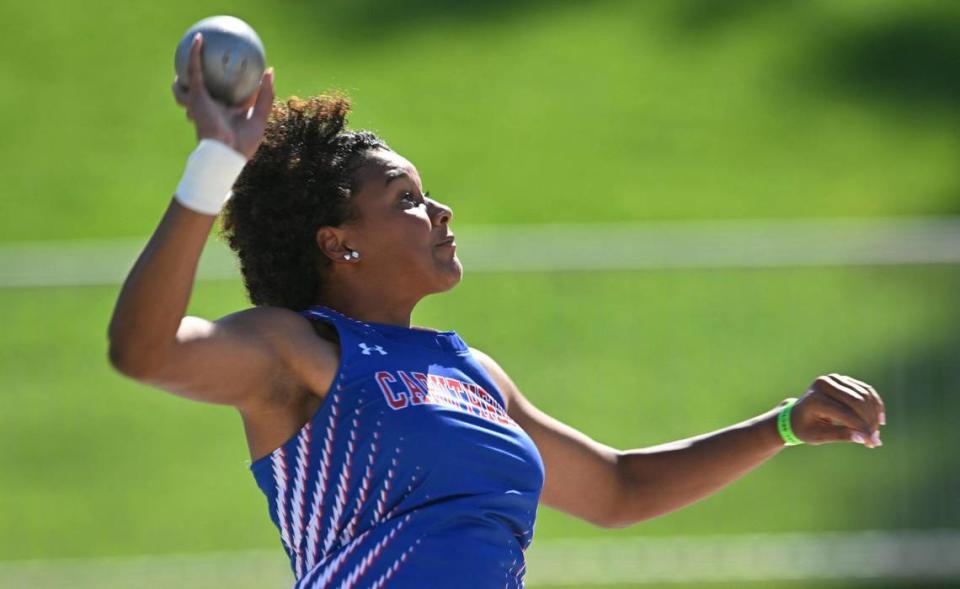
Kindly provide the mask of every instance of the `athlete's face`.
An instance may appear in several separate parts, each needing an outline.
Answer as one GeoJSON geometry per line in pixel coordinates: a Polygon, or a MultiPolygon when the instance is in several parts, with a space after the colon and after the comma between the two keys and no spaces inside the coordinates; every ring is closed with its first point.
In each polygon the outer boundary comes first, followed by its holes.
{"type": "Polygon", "coordinates": [[[357,191],[352,201],[359,218],[345,227],[344,244],[360,254],[354,268],[367,274],[380,288],[403,289],[403,293],[415,297],[448,290],[458,283],[462,276],[462,266],[456,254],[456,246],[450,239],[453,235],[449,225],[453,214],[450,208],[425,194],[418,171],[407,159],[389,150],[374,150],[357,172],[357,191]]]}

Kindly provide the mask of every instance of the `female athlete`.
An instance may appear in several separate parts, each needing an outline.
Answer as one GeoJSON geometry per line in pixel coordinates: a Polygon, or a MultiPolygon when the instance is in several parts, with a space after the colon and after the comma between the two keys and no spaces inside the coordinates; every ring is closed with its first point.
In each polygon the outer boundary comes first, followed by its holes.
{"type": "Polygon", "coordinates": [[[174,94],[195,125],[199,142],[168,210],[122,287],[110,327],[110,360],[124,375],[189,398],[236,407],[243,420],[254,479],[264,493],[298,587],[523,587],[524,551],[530,543],[539,502],[603,527],[623,527],[671,512],[712,494],[793,444],[856,441],[872,448],[880,445],[879,426],[885,423],[883,402],[871,386],[838,373],[818,377],[799,399],[788,399],[761,415],[714,432],[650,448],[617,451],[537,410],[491,357],[467,346],[455,332],[410,327],[411,312],[423,297],[455,287],[463,274],[451,228],[452,210],[423,192],[418,170],[373,133],[343,129],[349,105],[345,98],[323,97],[274,103],[273,72],[265,73],[258,92],[244,107],[230,111],[214,103],[206,92],[199,67],[200,37],[192,46],[188,90],[174,82],[174,94]],[[237,255],[253,307],[213,321],[184,316],[202,248],[222,205],[224,234],[237,255]]]}

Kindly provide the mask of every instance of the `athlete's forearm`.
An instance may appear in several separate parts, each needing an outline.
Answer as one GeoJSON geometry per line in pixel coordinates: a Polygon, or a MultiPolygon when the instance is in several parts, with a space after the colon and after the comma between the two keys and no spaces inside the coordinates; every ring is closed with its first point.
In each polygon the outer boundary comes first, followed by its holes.
{"type": "Polygon", "coordinates": [[[119,296],[109,327],[110,360],[117,369],[132,376],[142,375],[161,362],[165,352],[175,341],[176,333],[187,308],[200,256],[215,217],[194,212],[172,200],[163,218],[126,279],[119,296]]]}
{"type": "Polygon", "coordinates": [[[778,407],[758,416],[717,431],[653,447],[624,451],[620,453],[617,467],[627,490],[617,526],[625,526],[668,513],[695,502],[716,492],[776,455],[784,446],[776,427],[778,407]]]}

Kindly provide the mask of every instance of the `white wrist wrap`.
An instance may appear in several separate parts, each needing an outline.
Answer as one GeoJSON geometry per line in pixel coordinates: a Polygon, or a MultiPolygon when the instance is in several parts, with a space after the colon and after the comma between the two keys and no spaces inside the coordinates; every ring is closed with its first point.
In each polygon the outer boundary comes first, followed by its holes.
{"type": "Polygon", "coordinates": [[[188,158],[183,176],[176,189],[175,197],[180,204],[199,213],[210,215],[217,215],[228,198],[233,185],[246,163],[246,157],[220,141],[211,139],[202,139],[188,158]]]}

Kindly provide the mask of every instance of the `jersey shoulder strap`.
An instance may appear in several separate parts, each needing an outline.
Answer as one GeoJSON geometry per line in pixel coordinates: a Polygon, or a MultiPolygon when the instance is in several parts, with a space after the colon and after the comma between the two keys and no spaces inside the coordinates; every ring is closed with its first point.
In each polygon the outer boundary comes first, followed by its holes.
{"type": "Polygon", "coordinates": [[[339,340],[342,355],[349,355],[359,353],[366,356],[379,352],[382,354],[387,341],[385,337],[371,326],[323,307],[312,307],[301,312],[301,314],[313,323],[323,323],[331,326],[335,331],[339,340]]]}

